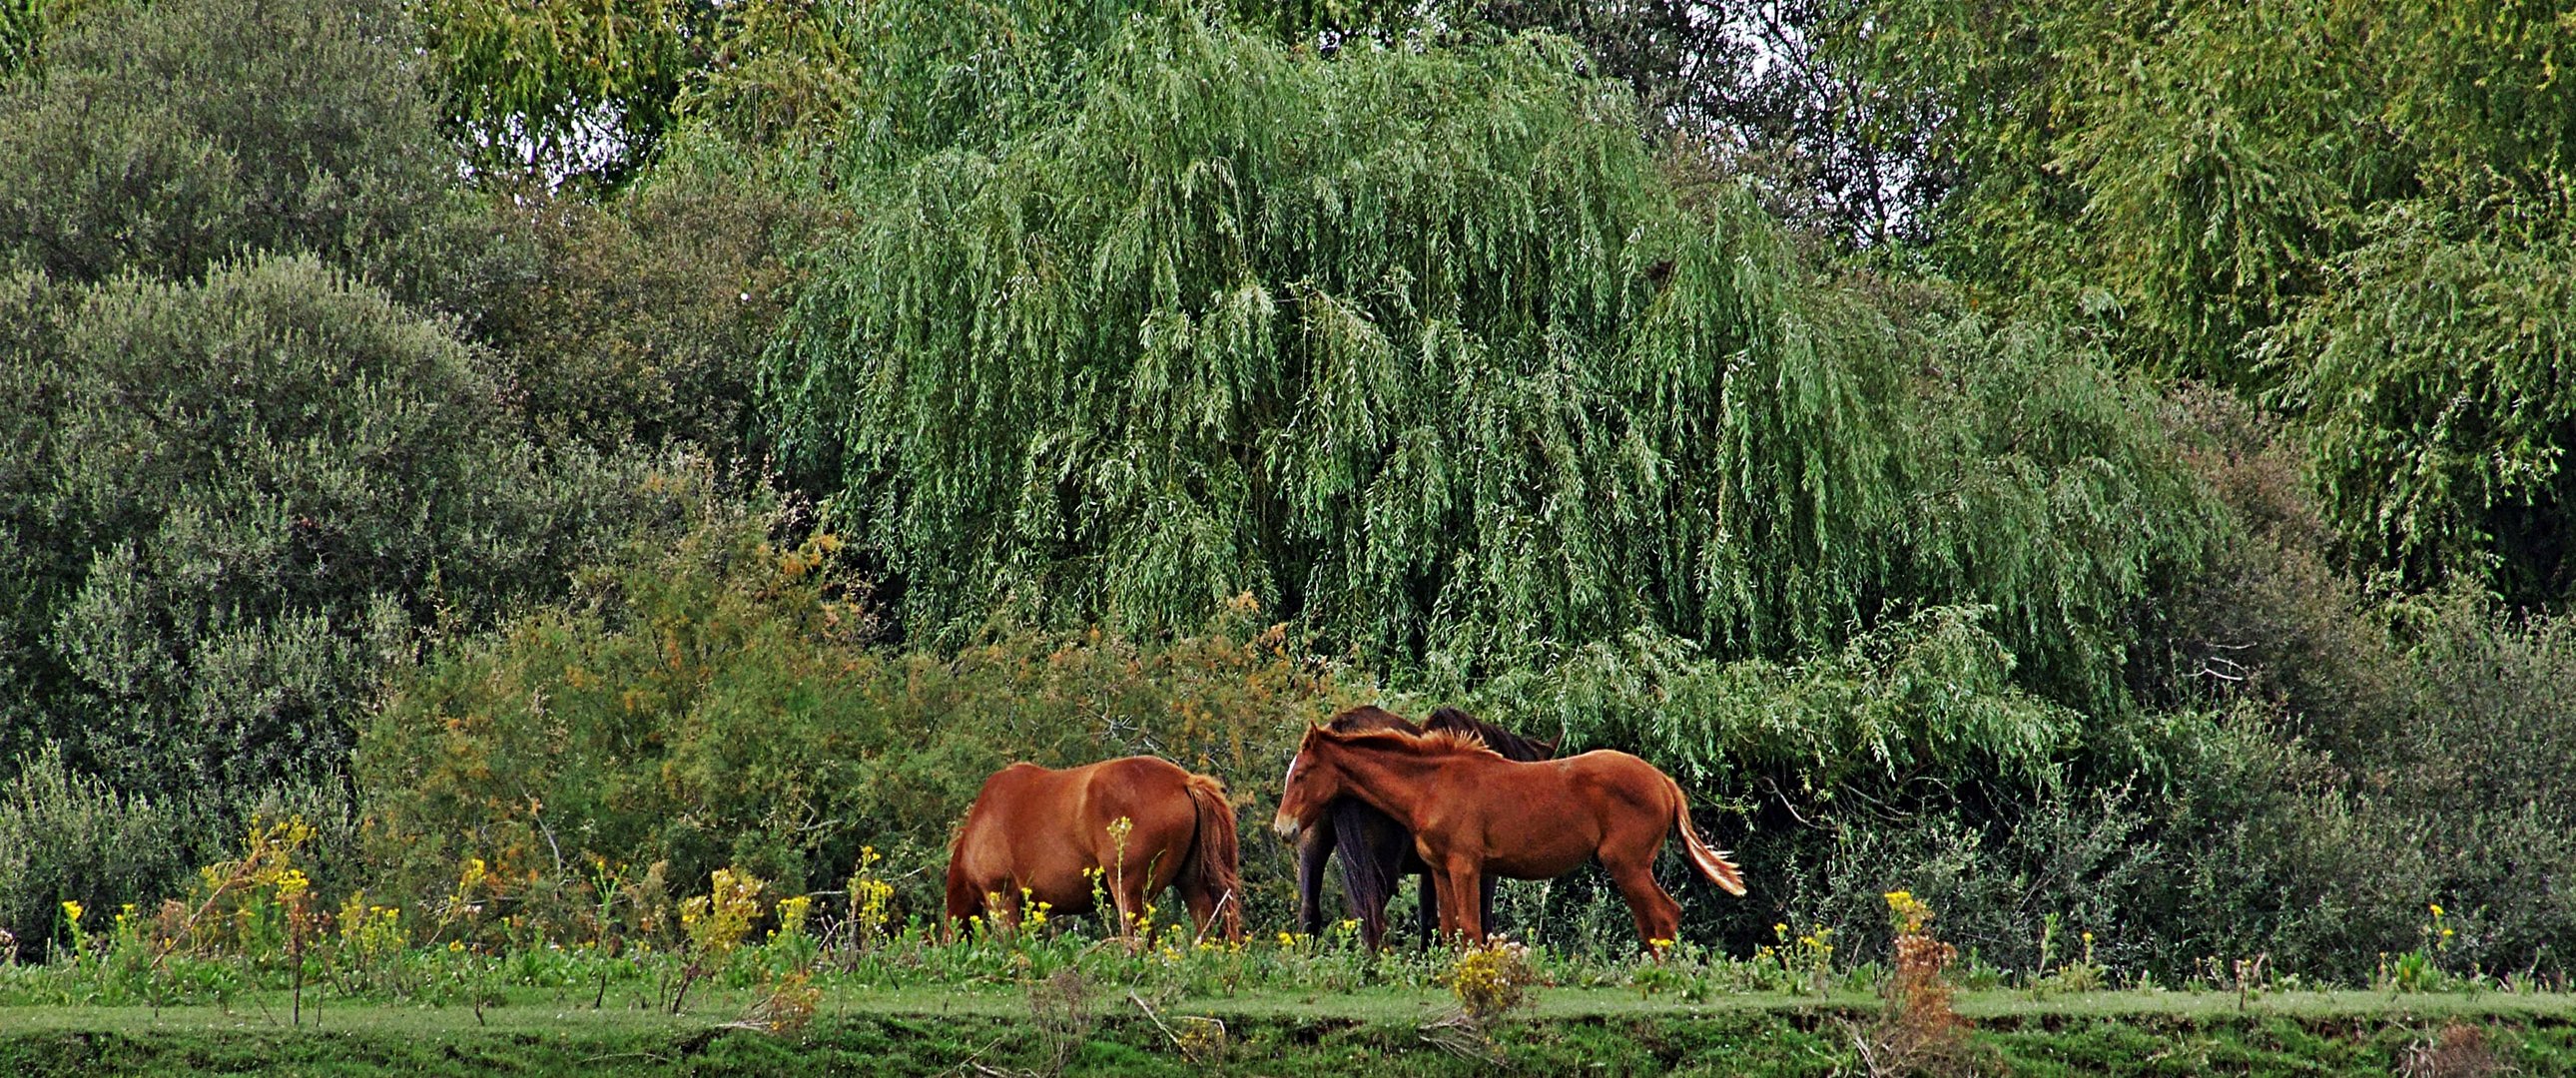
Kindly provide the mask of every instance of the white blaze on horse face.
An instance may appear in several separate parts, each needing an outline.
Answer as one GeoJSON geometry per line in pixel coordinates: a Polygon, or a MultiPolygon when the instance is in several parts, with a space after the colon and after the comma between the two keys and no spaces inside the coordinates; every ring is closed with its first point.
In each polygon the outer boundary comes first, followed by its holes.
{"type": "Polygon", "coordinates": [[[1300,751],[1288,761],[1288,776],[1280,780],[1280,809],[1277,816],[1270,817],[1270,831],[1284,839],[1295,839],[1298,832],[1298,820],[1288,812],[1288,806],[1296,802],[1296,768],[1306,760],[1306,754],[1300,751]]]}
{"type": "Polygon", "coordinates": [[[1302,752],[1293,758],[1283,778],[1281,804],[1273,822],[1274,833],[1283,838],[1293,837],[1299,829],[1298,822],[1289,810],[1291,799],[1298,773],[1298,769],[1304,758],[1302,752]]]}

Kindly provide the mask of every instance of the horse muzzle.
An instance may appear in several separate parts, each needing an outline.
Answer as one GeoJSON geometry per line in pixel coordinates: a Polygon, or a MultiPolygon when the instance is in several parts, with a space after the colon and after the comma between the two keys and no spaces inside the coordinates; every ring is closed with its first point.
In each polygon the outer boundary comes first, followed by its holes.
{"type": "Polygon", "coordinates": [[[1281,838],[1293,838],[1300,829],[1297,820],[1283,809],[1275,815],[1272,826],[1275,834],[1281,838]]]}

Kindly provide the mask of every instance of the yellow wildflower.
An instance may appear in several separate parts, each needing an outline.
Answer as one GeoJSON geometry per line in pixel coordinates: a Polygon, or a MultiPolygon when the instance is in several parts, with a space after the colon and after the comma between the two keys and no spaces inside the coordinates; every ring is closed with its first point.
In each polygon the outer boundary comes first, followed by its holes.
{"type": "Polygon", "coordinates": [[[82,918],[84,911],[82,904],[74,900],[65,900],[61,902],[61,907],[67,919],[76,925],[82,918]]]}

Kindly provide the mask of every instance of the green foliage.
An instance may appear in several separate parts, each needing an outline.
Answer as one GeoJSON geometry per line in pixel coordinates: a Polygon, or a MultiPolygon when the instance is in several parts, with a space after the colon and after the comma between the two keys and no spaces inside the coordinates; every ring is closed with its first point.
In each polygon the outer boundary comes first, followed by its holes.
{"type": "Polygon", "coordinates": [[[2563,537],[2576,525],[2576,478],[2562,468],[2576,403],[2562,371],[2576,340],[2576,246],[2565,231],[2569,200],[2564,190],[2533,197],[2505,191],[2473,213],[2413,202],[2395,204],[2368,221],[2365,242],[2329,266],[2330,289],[2263,341],[2263,355],[2290,374],[2282,401],[2312,420],[2317,469],[2328,505],[2368,564],[2387,566],[2405,583],[2422,586],[2455,573],[2514,597],[2558,603],[2576,590],[2563,537]]]}
{"type": "Polygon", "coordinates": [[[0,0],[0,86],[40,68],[49,40],[64,25],[94,4],[94,0],[0,0]]]}
{"type": "Polygon", "coordinates": [[[440,616],[469,627],[515,601],[556,591],[568,566],[667,515],[679,492],[649,489],[644,465],[573,452],[547,460],[514,437],[493,381],[446,330],[304,257],[218,268],[201,284],[165,285],[124,278],[59,302],[55,345],[12,362],[8,430],[25,435],[0,494],[0,524],[26,562],[11,578],[21,598],[6,627],[13,682],[27,689],[5,731],[18,748],[61,738],[79,766],[111,776],[125,790],[255,789],[279,778],[329,769],[347,748],[380,671],[410,655],[418,631],[440,616]]]}
{"type": "Polygon", "coordinates": [[[395,0],[346,0],[291,4],[230,0],[175,0],[163,3],[104,6],[68,24],[49,44],[38,74],[0,85],[0,259],[68,281],[96,281],[126,270],[176,277],[193,276],[240,249],[313,251],[339,266],[397,282],[414,280],[445,203],[447,155],[409,69],[408,24],[395,0]]]}
{"type": "Polygon", "coordinates": [[[459,137],[476,169],[507,179],[556,181],[580,174],[614,183],[649,161],[655,143],[674,118],[675,103],[684,85],[701,66],[724,15],[720,5],[694,0],[538,0],[427,0],[413,5],[446,123],[459,137]]]}
{"type": "Polygon", "coordinates": [[[749,406],[759,357],[795,279],[786,260],[807,248],[828,218],[824,210],[769,177],[722,158],[716,147],[699,145],[665,158],[605,203],[565,193],[494,200],[492,232],[506,243],[505,253],[484,263],[467,312],[476,336],[497,352],[494,367],[538,444],[585,445],[610,453],[631,442],[648,447],[689,444],[731,473],[761,464],[759,417],[749,406]]]}
{"type": "Polygon", "coordinates": [[[902,581],[905,625],[952,640],[996,607],[1144,632],[1192,624],[1221,597],[1250,589],[1339,645],[1475,671],[1550,644],[1574,645],[1651,627],[1735,656],[1835,647],[1849,627],[1924,603],[1989,602],[2009,610],[2012,646],[2045,649],[2049,687],[2114,685],[2119,656],[2099,619],[2135,597],[2156,563],[2190,556],[2199,509],[2122,384],[2086,373],[2054,383],[2068,348],[2044,331],[1967,322],[1922,332],[1951,356],[1923,387],[1893,359],[1912,338],[1862,289],[1818,288],[1743,197],[1686,202],[1636,140],[1625,95],[1579,75],[1560,42],[1542,38],[1447,50],[1350,49],[1326,61],[1190,20],[1137,20],[1109,47],[1065,117],[990,150],[938,153],[854,195],[854,232],[826,254],[768,362],[784,447],[902,581]],[[2059,424],[2029,440],[2016,425],[2059,424]]]}
{"type": "Polygon", "coordinates": [[[2555,535],[2563,531],[2566,392],[2548,373],[2565,348],[2566,212],[2576,92],[2560,74],[2575,27],[2552,6],[2497,0],[2391,5],[2308,0],[2232,3],[2156,0],[2100,5],[2029,1],[2007,4],[1877,4],[1844,29],[1889,95],[1939,101],[1948,115],[1932,154],[1955,181],[1931,212],[1934,259],[1989,292],[2085,312],[2129,362],[2262,394],[2316,428],[2311,457],[2354,565],[2416,590],[2460,574],[2520,603],[2557,605],[2571,587],[2555,535]]]}
{"type": "MultiPolygon", "coordinates": [[[[675,547],[642,546],[618,562],[585,572],[573,604],[541,609],[402,674],[358,750],[358,779],[372,795],[368,838],[398,895],[441,894],[465,857],[487,858],[494,879],[514,893],[565,876],[593,855],[638,866],[667,861],[666,879],[702,880],[716,867],[739,865],[794,891],[840,881],[870,844],[908,871],[943,860],[950,830],[989,773],[1017,759],[1058,766],[1147,751],[1222,775],[1244,790],[1284,768],[1295,731],[1342,699],[1327,672],[1291,656],[1277,631],[1230,625],[1150,648],[1092,634],[1001,633],[950,657],[870,648],[878,623],[824,571],[837,540],[825,532],[791,548],[766,542],[765,516],[715,513],[675,547]]],[[[913,912],[935,911],[934,873],[909,876],[902,902],[913,912]]],[[[1267,901],[1285,901],[1274,865],[1267,901]]]]}
{"type": "Polygon", "coordinates": [[[949,3],[938,0],[874,0],[844,5],[810,6],[786,0],[762,0],[728,13],[734,28],[701,88],[682,107],[709,129],[750,145],[777,145],[797,155],[814,155],[831,176],[861,175],[953,146],[986,150],[1061,114],[1073,99],[1092,54],[1136,11],[1165,6],[1153,0],[1013,0],[997,3],[949,3]]]}
{"type": "Polygon", "coordinates": [[[945,148],[986,152],[1066,115],[1102,50],[1136,19],[1234,16],[1238,26],[1299,46],[1361,33],[1374,45],[1422,13],[1422,6],[1363,0],[1207,3],[1196,0],[1005,0],[989,3],[949,3],[938,0],[863,0],[819,5],[799,0],[755,0],[725,7],[712,34],[715,53],[680,102],[680,113],[695,131],[778,152],[828,184],[915,162],[945,148]]]}
{"type": "Polygon", "coordinates": [[[2576,624],[2563,617],[2509,621],[2483,602],[2451,595],[2402,623],[2417,637],[2405,655],[2415,717],[2396,746],[2405,764],[2400,787],[2392,793],[2412,825],[2399,832],[2425,836],[2430,886],[2422,902],[2448,904],[2465,917],[2452,959],[2494,970],[2533,964],[2566,964],[2576,952],[2576,908],[2562,902],[2535,901],[2526,888],[2532,878],[2559,878],[2576,869],[2576,802],[2564,795],[2576,786],[2576,737],[2559,702],[2576,692],[2576,624]]]}
{"type": "Polygon", "coordinates": [[[1572,650],[1551,664],[1522,666],[1464,692],[1498,722],[1569,739],[1569,746],[1619,745],[1659,762],[1693,789],[1729,791],[1749,801],[1757,790],[1795,791],[1799,804],[1813,810],[1846,795],[1886,797],[1922,779],[1949,784],[1981,777],[2044,783],[2080,739],[2078,714],[2027,695],[2011,685],[2012,658],[1980,625],[1980,611],[1936,607],[1857,638],[1836,652],[1794,667],[1759,659],[1722,663],[1693,658],[1673,641],[1642,637],[1572,650]]]}
{"type": "Polygon", "coordinates": [[[113,910],[117,901],[166,892],[195,865],[197,821],[168,797],[122,794],[69,768],[59,752],[50,751],[19,762],[12,777],[0,784],[0,928],[14,936],[20,960],[40,959],[63,936],[62,901],[77,901],[94,910],[113,910]]]}

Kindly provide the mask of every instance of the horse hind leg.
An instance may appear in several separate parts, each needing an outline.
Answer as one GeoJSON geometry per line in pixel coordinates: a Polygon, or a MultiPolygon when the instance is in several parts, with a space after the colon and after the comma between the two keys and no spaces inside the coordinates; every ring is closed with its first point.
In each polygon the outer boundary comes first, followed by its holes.
{"type": "Polygon", "coordinates": [[[1122,867],[1114,865],[1106,870],[1109,878],[1106,882],[1118,921],[1115,934],[1124,937],[1134,935],[1138,926],[1149,911],[1153,876],[1160,859],[1159,853],[1156,857],[1122,867]]]}
{"type": "Polygon", "coordinates": [[[1184,884],[1178,890],[1185,909],[1189,916],[1194,937],[1204,937],[1212,931],[1217,910],[1217,899],[1203,888],[1184,884]]]}
{"type": "Polygon", "coordinates": [[[1612,868],[1613,881],[1630,908],[1642,945],[1651,952],[1659,952],[1658,941],[1668,944],[1675,939],[1678,930],[1680,907],[1654,880],[1650,860],[1612,868]]]}
{"type": "Polygon", "coordinates": [[[1199,938],[1206,938],[1218,933],[1218,917],[1223,911],[1223,903],[1240,899],[1222,896],[1203,884],[1185,875],[1176,888],[1188,912],[1194,933],[1199,938]]]}

